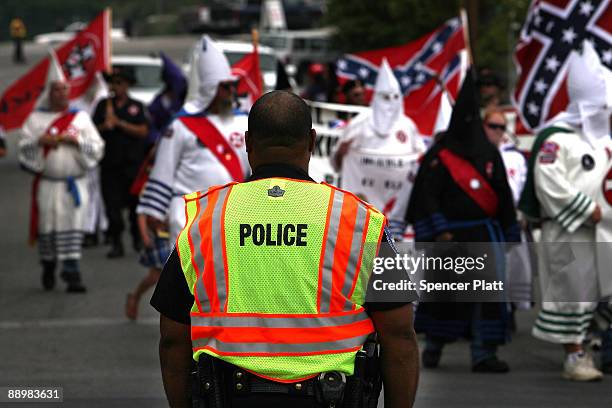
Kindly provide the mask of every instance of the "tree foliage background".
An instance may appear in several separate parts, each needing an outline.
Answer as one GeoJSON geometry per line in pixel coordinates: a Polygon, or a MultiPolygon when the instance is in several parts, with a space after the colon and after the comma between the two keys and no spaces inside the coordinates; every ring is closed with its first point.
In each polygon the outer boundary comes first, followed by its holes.
{"type": "MultiPolygon", "coordinates": [[[[416,39],[439,27],[443,22],[458,15],[461,6],[466,6],[469,1],[455,0],[380,0],[376,1],[362,0],[329,0],[326,23],[338,27],[335,43],[337,47],[345,52],[361,51],[403,44],[416,39]]],[[[472,0],[472,4],[477,12],[476,21],[469,21],[477,29],[472,42],[476,66],[491,68],[507,81],[513,72],[509,65],[518,34],[526,15],[530,0],[472,0]]]]}

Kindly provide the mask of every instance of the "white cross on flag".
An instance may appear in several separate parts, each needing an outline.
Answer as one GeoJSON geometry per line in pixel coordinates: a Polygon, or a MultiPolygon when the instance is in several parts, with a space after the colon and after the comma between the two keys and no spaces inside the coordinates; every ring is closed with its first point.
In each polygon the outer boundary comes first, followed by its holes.
{"type": "Polygon", "coordinates": [[[567,65],[571,51],[580,48],[584,40],[591,41],[604,64],[612,69],[612,0],[532,0],[514,55],[518,73],[518,80],[513,95],[513,102],[525,126],[536,131],[545,125],[557,114],[566,108],[568,101],[566,82],[567,65]]]}

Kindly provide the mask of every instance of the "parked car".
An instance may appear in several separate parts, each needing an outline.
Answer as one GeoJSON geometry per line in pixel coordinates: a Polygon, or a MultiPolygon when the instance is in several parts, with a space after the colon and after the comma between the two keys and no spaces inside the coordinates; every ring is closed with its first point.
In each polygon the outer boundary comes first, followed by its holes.
{"type": "Polygon", "coordinates": [[[286,66],[289,74],[295,76],[298,83],[303,83],[309,65],[314,62],[326,63],[333,61],[337,58],[339,53],[331,48],[331,37],[334,32],[334,28],[321,28],[310,30],[297,30],[277,31],[261,33],[260,38],[261,43],[274,49],[277,55],[286,66]]]}
{"type": "MultiPolygon", "coordinates": [[[[41,34],[34,36],[33,41],[38,44],[42,44],[51,45],[51,46],[71,40],[77,33],[87,27],[87,23],[81,22],[73,22],[65,27],[64,31],[47,33],[41,34]]],[[[127,38],[123,29],[119,28],[111,28],[111,39],[120,41],[128,39],[127,38]]]]}
{"type": "MultiPolygon", "coordinates": [[[[273,49],[263,45],[259,45],[258,50],[260,61],[260,67],[263,79],[264,93],[274,89],[276,85],[276,68],[278,59],[273,49]]],[[[229,61],[230,66],[234,64],[247,55],[253,52],[253,48],[252,43],[248,42],[228,41],[224,41],[216,40],[215,42],[223,52],[229,61]]],[[[188,78],[189,76],[189,64],[186,62],[183,66],[183,70],[188,78]]],[[[191,51],[188,55],[186,61],[190,58],[189,57],[198,43],[191,48],[191,51]]]]}
{"type": "Polygon", "coordinates": [[[136,80],[135,84],[131,86],[129,92],[131,97],[140,101],[146,105],[150,103],[158,92],[162,90],[164,84],[161,78],[161,73],[163,64],[161,59],[157,57],[134,55],[112,55],[112,63],[113,67],[129,68],[133,72],[136,80]]]}
{"type": "MultiPolygon", "coordinates": [[[[212,32],[229,34],[230,33],[249,32],[251,28],[259,25],[261,17],[262,0],[202,0],[199,5],[182,8],[179,15],[182,26],[186,32],[197,33],[212,32]]],[[[315,26],[324,14],[325,2],[321,0],[283,0],[282,3],[287,27],[291,29],[305,29],[315,26]]]]}

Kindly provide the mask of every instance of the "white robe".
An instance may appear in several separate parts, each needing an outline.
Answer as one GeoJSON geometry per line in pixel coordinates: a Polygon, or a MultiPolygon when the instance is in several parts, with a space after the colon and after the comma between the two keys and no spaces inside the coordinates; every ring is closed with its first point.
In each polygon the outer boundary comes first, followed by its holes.
{"type": "MultiPolygon", "coordinates": [[[[185,225],[184,201],[182,196],[197,191],[206,191],[209,186],[222,185],[234,181],[225,167],[221,165],[215,155],[198,140],[197,136],[192,133],[180,120],[176,119],[172,123],[165,135],[161,138],[156,155],[154,166],[140,198],[137,213],[150,215],[162,221],[168,219],[171,245],[174,244],[179,233],[185,225]]],[[[239,158],[245,177],[251,174],[244,142],[244,133],[247,129],[247,116],[243,114],[238,114],[223,119],[218,115],[207,115],[210,121],[226,139],[239,158]]]]}
{"type": "MultiPolygon", "coordinates": [[[[521,244],[510,246],[506,255],[506,262],[507,290],[510,299],[518,309],[528,309],[531,307],[532,295],[532,272],[530,254],[528,244],[526,241],[525,233],[521,232],[521,244]]],[[[514,205],[517,206],[521,194],[524,188],[527,176],[528,167],[527,162],[523,154],[512,144],[501,145],[500,152],[506,170],[507,180],[512,192],[514,205]]]]}
{"type": "Polygon", "coordinates": [[[19,144],[19,160],[24,168],[41,176],[38,188],[37,202],[39,214],[38,227],[39,252],[42,260],[80,259],[86,204],[89,200],[86,175],[87,171],[95,167],[104,154],[104,142],[87,113],[83,111],[77,113],[66,131],[75,133],[79,146],[61,143],[44,157],[43,148],[38,142],[53,121],[59,117],[61,112],[35,111],[29,116],[22,129],[22,134],[19,144]],[[73,178],[77,188],[81,205],[76,205],[74,197],[68,192],[68,178],[73,178]]]}
{"type": "Polygon", "coordinates": [[[612,206],[603,196],[606,177],[612,164],[612,140],[604,137],[598,145],[592,146],[581,133],[563,123],[555,123],[554,126],[570,129],[574,133],[555,133],[547,139],[537,157],[534,174],[536,194],[541,206],[541,215],[543,219],[541,241],[539,248],[539,268],[543,302],[542,309],[533,328],[533,336],[556,343],[579,343],[583,341],[598,301],[612,295],[611,251],[607,250],[612,240],[612,206]],[[602,221],[596,226],[589,220],[597,204],[602,208],[602,221]]]}
{"type": "Polygon", "coordinates": [[[331,156],[332,165],[337,167],[337,151],[342,143],[352,140],[349,150],[343,158],[340,171],[341,187],[359,196],[387,215],[394,235],[402,235],[404,225],[403,220],[408,200],[418,168],[418,159],[427,149],[413,121],[403,114],[393,123],[387,136],[382,138],[373,130],[371,122],[371,112],[367,111],[357,116],[350,121],[331,156]]]}

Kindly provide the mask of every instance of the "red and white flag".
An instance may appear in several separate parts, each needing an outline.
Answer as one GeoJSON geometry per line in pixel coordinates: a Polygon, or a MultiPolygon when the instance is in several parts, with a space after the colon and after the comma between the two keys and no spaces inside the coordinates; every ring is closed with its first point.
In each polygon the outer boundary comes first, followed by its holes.
{"type": "Polygon", "coordinates": [[[237,92],[238,95],[249,95],[250,99],[250,106],[263,94],[263,84],[260,66],[260,62],[257,44],[254,44],[253,51],[252,53],[248,54],[232,65],[231,69],[232,75],[239,77],[237,92]]]}
{"type": "Polygon", "coordinates": [[[518,74],[518,80],[513,95],[513,102],[525,127],[536,131],[545,125],[559,113],[565,110],[568,103],[568,97],[566,85],[567,67],[571,51],[580,48],[584,40],[590,41],[598,53],[601,60],[608,68],[612,69],[612,0],[532,0],[514,55],[518,74]]]}
{"type": "MultiPolygon", "coordinates": [[[[110,25],[110,10],[105,10],[94,19],[85,29],[81,31],[73,38],[60,46],[55,51],[56,56],[65,77],[71,86],[70,100],[75,101],[86,95],[92,85],[97,85],[100,72],[108,69],[110,62],[110,45],[109,41],[110,25]]],[[[0,126],[7,131],[21,127],[23,123],[35,107],[45,88],[49,71],[53,66],[52,57],[49,56],[42,60],[27,73],[7,88],[0,99],[0,126]]]]}
{"type": "Polygon", "coordinates": [[[383,59],[387,59],[399,82],[404,99],[404,111],[416,124],[422,136],[433,134],[445,89],[452,99],[456,97],[467,68],[467,57],[464,27],[459,17],[449,20],[439,28],[416,40],[405,45],[345,55],[337,61],[337,76],[341,84],[351,79],[359,79],[365,84],[368,101],[371,97],[378,72],[383,59]]]}

